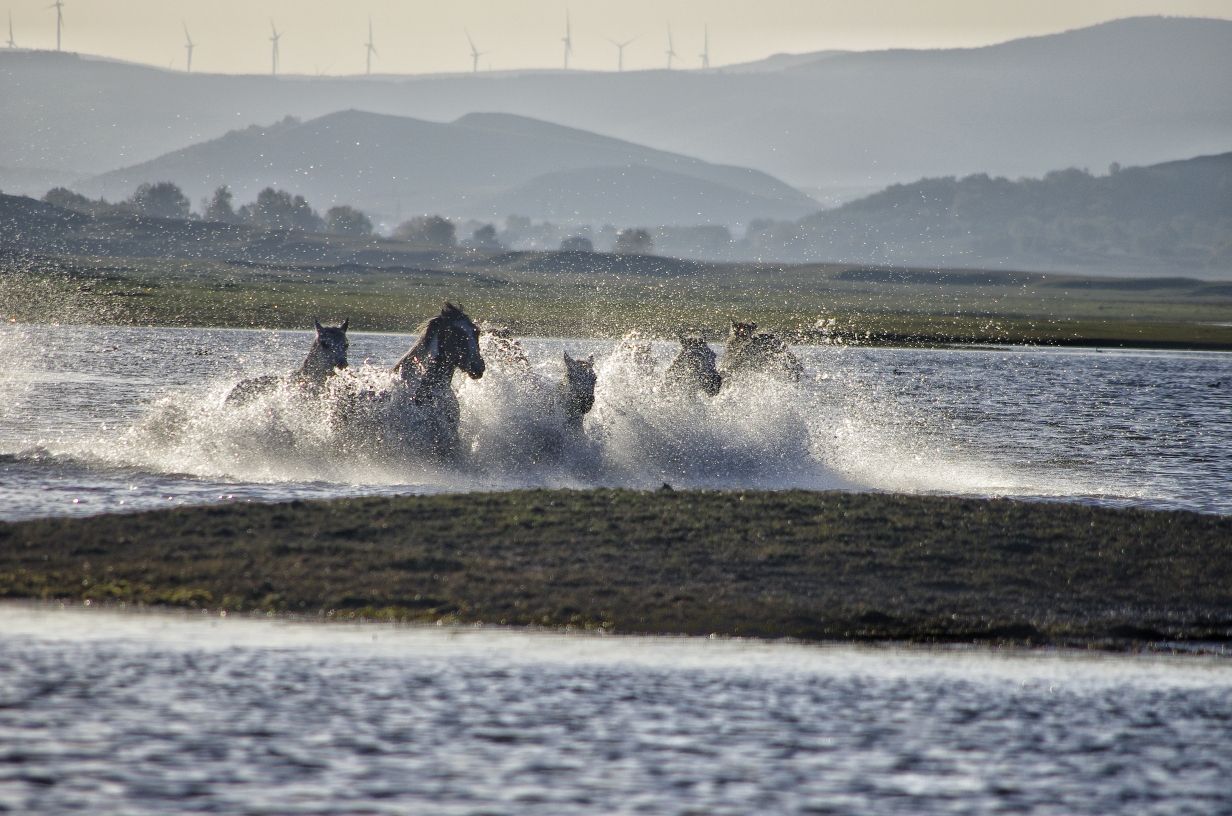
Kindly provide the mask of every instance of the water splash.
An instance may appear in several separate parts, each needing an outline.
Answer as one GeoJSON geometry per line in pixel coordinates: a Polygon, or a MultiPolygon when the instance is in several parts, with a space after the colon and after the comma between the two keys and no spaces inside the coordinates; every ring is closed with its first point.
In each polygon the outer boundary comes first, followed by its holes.
{"type": "MultiPolygon", "coordinates": [[[[215,355],[183,359],[183,335],[161,329],[165,344],[136,359],[123,343],[104,346],[93,338],[96,370],[77,372],[64,365],[81,363],[81,340],[64,338],[64,360],[8,377],[10,426],[49,408],[73,419],[69,431],[11,436],[6,452],[16,455],[36,444],[30,462],[76,463],[99,473],[161,474],[170,494],[185,480],[272,486],[251,495],[267,498],[371,492],[423,492],[530,487],[655,487],[857,489],[979,495],[1094,497],[1116,501],[1173,496],[1172,487],[1117,474],[1124,469],[1064,456],[1067,427],[1053,405],[1041,423],[1024,414],[1006,431],[1005,404],[987,403],[988,377],[996,363],[980,352],[942,360],[944,352],[889,352],[836,346],[798,349],[807,367],[799,384],[761,376],[728,383],[717,397],[681,397],[662,387],[662,375],[677,346],[632,338],[620,343],[575,340],[567,345],[575,355],[597,354],[596,403],[577,433],[566,428],[556,391],[563,374],[560,340],[527,340],[525,359],[488,354],[489,372],[479,382],[457,378],[460,455],[450,463],[426,453],[423,411],[412,404],[384,365],[356,364],[319,393],[306,392],[288,384],[241,406],[223,404],[226,394],[239,378],[291,367],[303,353],[299,335],[285,337],[263,354],[267,335],[218,333],[206,345],[215,355]],[[135,402],[178,376],[180,382],[140,407],[135,402]],[[1033,446],[1037,432],[1060,429],[1033,446]],[[126,377],[111,372],[122,363],[126,377]]],[[[359,335],[378,360],[395,359],[405,337],[359,335]]],[[[1015,361],[1027,395],[1040,387],[1026,362],[1015,361]]],[[[9,344],[28,342],[19,332],[0,332],[9,344]]]]}

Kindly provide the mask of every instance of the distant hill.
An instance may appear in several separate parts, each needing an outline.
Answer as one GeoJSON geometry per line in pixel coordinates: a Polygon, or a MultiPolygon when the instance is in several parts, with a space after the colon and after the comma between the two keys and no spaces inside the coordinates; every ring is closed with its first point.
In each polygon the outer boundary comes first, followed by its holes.
{"type": "Polygon", "coordinates": [[[1041,179],[1011,180],[980,175],[927,179],[891,188],[832,210],[820,212],[794,223],[774,226],[752,238],[753,251],[799,260],[963,267],[1123,272],[1182,270],[1232,278],[1232,152],[1142,167],[1114,169],[1104,176],[1073,169],[1049,173],[1041,179]]]}
{"type": "Polygon", "coordinates": [[[270,185],[304,195],[319,210],[337,204],[350,204],[393,223],[411,215],[439,212],[450,216],[496,218],[515,213],[537,218],[627,225],[741,223],[757,217],[796,218],[817,209],[817,202],[767,174],[745,168],[717,165],[570,128],[506,114],[470,114],[448,124],[349,110],[305,122],[290,120],[268,127],[251,127],[73,185],[80,192],[113,200],[127,197],[142,181],[175,181],[195,201],[228,184],[239,201],[252,200],[260,189],[270,185]]]}
{"type": "Polygon", "coordinates": [[[448,122],[471,111],[505,112],[550,121],[714,162],[756,168],[801,188],[882,186],[930,177],[984,172],[1011,177],[1039,176],[1057,167],[1105,168],[1111,161],[1139,165],[1226,150],[1232,115],[1232,21],[1154,17],[1121,20],[1078,30],[972,49],[821,54],[706,71],[546,72],[412,77],[332,78],[203,75],[45,52],[0,52],[0,167],[100,172],[131,166],[256,122],[271,122],[290,114],[306,120],[348,108],[448,122]]]}
{"type": "MultiPolygon", "coordinates": [[[[592,167],[554,172],[538,176],[490,200],[487,204],[488,214],[525,213],[556,222],[580,221],[589,223],[638,226],[718,224],[723,225],[748,222],[750,214],[799,209],[797,202],[770,199],[692,175],[646,166],[621,166],[617,167],[592,167]]],[[[817,203],[812,201],[809,210],[816,209],[817,203]]]]}

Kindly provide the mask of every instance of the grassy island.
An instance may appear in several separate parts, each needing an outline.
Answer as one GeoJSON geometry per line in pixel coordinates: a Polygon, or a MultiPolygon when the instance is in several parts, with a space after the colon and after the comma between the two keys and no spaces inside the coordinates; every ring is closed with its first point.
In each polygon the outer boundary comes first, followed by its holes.
{"type": "Polygon", "coordinates": [[[259,504],[242,503],[119,515],[0,524],[0,597],[158,605],[357,619],[528,625],[636,633],[786,637],[815,641],[1006,642],[1124,648],[1147,642],[1224,641],[1232,639],[1232,518],[1189,513],[1095,508],[1081,505],[876,494],[664,491],[535,491],[259,504]]]}

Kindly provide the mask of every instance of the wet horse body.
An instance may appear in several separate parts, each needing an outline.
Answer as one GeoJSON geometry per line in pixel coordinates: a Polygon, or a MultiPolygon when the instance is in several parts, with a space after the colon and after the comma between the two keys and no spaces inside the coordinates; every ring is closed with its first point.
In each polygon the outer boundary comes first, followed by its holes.
{"type": "Polygon", "coordinates": [[[225,398],[225,403],[231,405],[242,405],[287,385],[295,386],[307,393],[319,393],[336,372],[348,367],[347,354],[349,344],[346,335],[350,320],[344,320],[339,327],[323,326],[314,320],[316,335],[308,353],[300,368],[288,375],[277,375],[271,374],[243,380],[234,386],[225,398]]]}

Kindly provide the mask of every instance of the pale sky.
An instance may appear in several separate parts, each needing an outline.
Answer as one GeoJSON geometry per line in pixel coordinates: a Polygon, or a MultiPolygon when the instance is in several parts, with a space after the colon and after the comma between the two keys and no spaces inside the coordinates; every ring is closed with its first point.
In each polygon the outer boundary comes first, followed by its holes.
{"type": "MultiPolygon", "coordinates": [[[[280,58],[283,73],[359,74],[364,72],[369,16],[373,22],[375,47],[374,72],[397,74],[470,71],[471,57],[465,31],[469,31],[482,56],[481,71],[562,67],[566,8],[571,19],[574,51],[570,67],[591,70],[615,70],[617,50],[610,40],[635,40],[624,51],[625,70],[665,67],[668,29],[671,25],[678,67],[698,67],[703,44],[703,26],[708,26],[712,67],[748,61],[783,52],[977,46],[1021,37],[1055,32],[1127,16],[1164,15],[1232,18],[1231,0],[811,0],[435,0],[64,0],[63,50],[183,69],[185,61],[184,24],[195,42],[194,72],[268,73],[270,69],[270,20],[282,31],[280,58]]],[[[20,48],[55,48],[55,10],[47,7],[53,0],[0,0],[0,15],[11,11],[14,38],[20,48]]]]}

